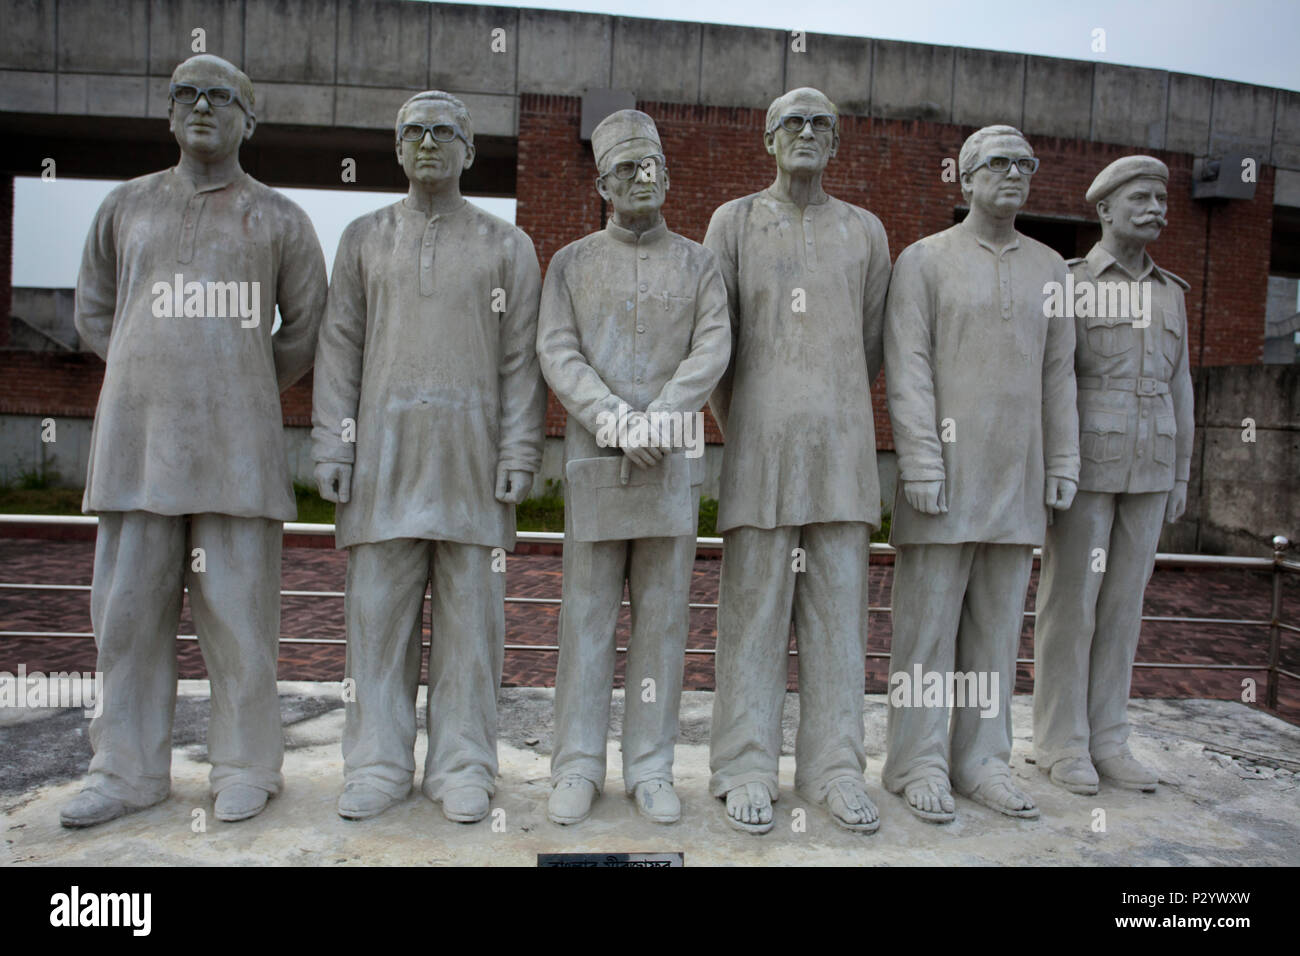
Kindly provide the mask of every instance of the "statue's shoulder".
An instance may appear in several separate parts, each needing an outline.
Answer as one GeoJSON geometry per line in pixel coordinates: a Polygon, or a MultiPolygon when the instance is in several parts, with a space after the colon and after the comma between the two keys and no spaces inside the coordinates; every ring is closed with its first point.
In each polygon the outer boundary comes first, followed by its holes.
{"type": "Polygon", "coordinates": [[[1190,284],[1180,276],[1160,266],[1155,267],[1160,270],[1161,274],[1178,286],[1185,292],[1190,291],[1190,284]]]}
{"type": "Polygon", "coordinates": [[[765,190],[726,201],[716,208],[711,218],[710,229],[720,226],[731,225],[746,218],[756,202],[765,195],[765,190]]]}

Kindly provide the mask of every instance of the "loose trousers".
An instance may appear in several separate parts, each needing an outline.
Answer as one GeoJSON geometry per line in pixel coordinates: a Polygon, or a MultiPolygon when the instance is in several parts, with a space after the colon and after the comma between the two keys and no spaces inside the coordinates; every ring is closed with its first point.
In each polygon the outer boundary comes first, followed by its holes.
{"type": "Polygon", "coordinates": [[[1129,753],[1127,709],[1133,663],[1140,634],[1144,590],[1152,572],[1169,493],[1115,494],[1080,491],[1069,510],[1057,513],[1045,540],[1035,628],[1034,740],[1037,763],[1049,768],[1064,757],[1090,757],[1095,761],[1129,753]]]}
{"type": "Polygon", "coordinates": [[[140,511],[102,513],[99,518],[90,612],[98,650],[97,668],[103,675],[103,712],[91,722],[90,739],[94,754],[89,770],[88,787],[132,806],[146,806],[165,798],[170,789],[171,736],[176,696],[177,663],[175,640],[185,586],[189,589],[191,610],[211,685],[211,708],[207,737],[213,795],[238,782],[276,793],[282,788],[283,736],[276,681],[280,609],[281,521],[210,514],[169,516],[140,511]]]}
{"type": "Polygon", "coordinates": [[[710,757],[710,792],[719,798],[741,784],[763,783],[774,801],[778,796],[778,764],[782,743],[782,714],[787,681],[791,620],[797,640],[800,719],[796,740],[796,788],[817,800],[824,800],[831,781],[846,776],[862,777],[865,767],[863,712],[868,605],[869,526],[865,523],[839,522],[762,529],[746,526],[725,531],[719,595],[716,677],[710,757]]]}
{"type": "Polygon", "coordinates": [[[631,607],[631,629],[625,672],[625,706],[622,739],[624,787],[631,794],[639,783],[658,779],[673,783],[673,765],[689,618],[689,590],[695,555],[695,535],[636,539],[628,541],[577,542],[567,517],[555,700],[555,738],[551,764],[552,785],[571,773],[591,781],[599,792],[605,787],[606,746],[616,654],[615,633],[626,579],[631,607]]]}
{"type": "Polygon", "coordinates": [[[935,778],[967,794],[991,777],[1008,774],[1012,740],[1011,708],[1018,646],[1032,561],[1032,546],[970,542],[955,544],[904,544],[897,547],[892,592],[893,622],[890,675],[905,674],[911,679],[919,662],[923,674],[936,673],[945,681],[954,673],[983,675],[990,691],[994,673],[998,682],[998,709],[995,716],[968,699],[965,706],[896,706],[891,695],[887,729],[888,750],[881,780],[887,790],[897,793],[913,782],[935,778]]]}
{"type": "Polygon", "coordinates": [[[415,769],[416,703],[422,656],[422,627],[425,592],[431,581],[431,641],[426,712],[428,743],[422,788],[431,799],[439,801],[447,790],[475,784],[494,794],[497,771],[497,696],[503,668],[505,572],[492,570],[492,548],[439,540],[396,539],[352,546],[349,554],[345,601],[347,639],[346,676],[355,681],[355,699],[346,703],[342,747],[346,782],[364,782],[399,800],[410,792],[415,769]]]}

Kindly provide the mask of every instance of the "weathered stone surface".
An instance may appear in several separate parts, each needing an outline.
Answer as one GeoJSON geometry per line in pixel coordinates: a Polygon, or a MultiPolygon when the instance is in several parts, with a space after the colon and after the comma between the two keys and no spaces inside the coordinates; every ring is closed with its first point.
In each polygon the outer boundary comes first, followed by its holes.
{"type": "Polygon", "coordinates": [[[242,67],[244,58],[243,3],[238,0],[151,0],[149,11],[149,73],[168,77],[176,64],[199,52],[214,54],[242,67]],[[196,51],[193,30],[202,28],[204,48],[196,51]]]}
{"type": "Polygon", "coordinates": [[[88,0],[60,0],[58,7],[58,67],[60,71],[118,74],[145,74],[149,41],[148,18],[148,0],[126,0],[122,3],[107,4],[88,0]]]}
{"type": "Polygon", "coordinates": [[[5,5],[4,30],[0,32],[0,68],[19,70],[54,70],[55,30],[55,4],[39,0],[10,0],[5,5]]]}
{"type": "Polygon", "coordinates": [[[250,2],[245,5],[245,59],[243,69],[259,87],[266,81],[325,84],[336,81],[335,61],[338,0],[279,0],[275,4],[250,2]]]}
{"type": "Polygon", "coordinates": [[[1152,149],[1163,149],[1165,145],[1169,74],[1162,71],[1116,66],[1100,63],[1095,65],[1092,105],[1092,138],[1097,141],[1117,143],[1152,149]]]}
{"type": "Polygon", "coordinates": [[[433,4],[431,18],[429,56],[429,87],[454,92],[481,92],[514,94],[516,86],[516,65],[520,50],[519,11],[511,8],[433,4]],[[496,35],[500,41],[494,46],[495,30],[503,31],[496,35]]]}
{"type": "Polygon", "coordinates": [[[1025,101],[1022,131],[1031,136],[1035,134],[1083,139],[1088,139],[1091,131],[1092,93],[1094,64],[1090,62],[1031,56],[1026,58],[1025,101]]]}
{"type": "Polygon", "coordinates": [[[987,125],[1008,124],[1019,128],[1022,124],[1026,64],[1024,55],[980,50],[962,50],[955,52],[952,123],[980,128],[987,125]]]}
{"type": "Polygon", "coordinates": [[[358,86],[426,88],[429,69],[430,9],[425,5],[398,0],[342,0],[339,4],[339,36],[346,39],[338,48],[337,83],[358,86]]]}
{"type": "Polygon", "coordinates": [[[522,10],[519,14],[519,47],[518,88],[520,92],[542,92],[564,95],[580,95],[586,88],[610,86],[612,47],[612,18],[551,11],[522,10]]]}
{"type": "Polygon", "coordinates": [[[699,24],[620,17],[615,19],[613,25],[613,67],[612,88],[632,92],[638,101],[656,101],[694,103],[699,100],[701,41],[703,27],[699,24]]]}
{"type": "Polygon", "coordinates": [[[789,35],[783,31],[742,29],[705,23],[703,27],[699,100],[702,104],[736,106],[764,109],[784,91],[783,47],[789,35]]]}
{"type": "Polygon", "coordinates": [[[1214,81],[1205,77],[1174,73],[1169,76],[1169,105],[1165,148],[1173,151],[1188,152],[1200,157],[1208,150],[1210,125],[1210,108],[1214,81]]]}
{"type": "Polygon", "coordinates": [[[877,40],[873,44],[871,104],[872,115],[887,118],[918,119],[939,122],[949,122],[952,116],[954,48],[922,44],[877,40]]]}
{"type": "Polygon", "coordinates": [[[807,86],[821,90],[834,102],[842,114],[869,115],[871,110],[873,46],[872,39],[808,33],[803,39],[805,51],[801,53],[790,49],[791,40],[787,34],[786,73],[786,87],[790,89],[807,86]]]}

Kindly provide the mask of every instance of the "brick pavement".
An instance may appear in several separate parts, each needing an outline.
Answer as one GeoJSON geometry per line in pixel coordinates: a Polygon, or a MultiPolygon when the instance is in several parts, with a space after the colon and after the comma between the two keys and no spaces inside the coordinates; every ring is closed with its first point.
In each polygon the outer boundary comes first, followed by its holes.
{"type": "MultiPolygon", "coordinates": [[[[1159,663],[1261,664],[1260,671],[1238,672],[1138,668],[1134,676],[1133,696],[1240,699],[1242,677],[1254,677],[1263,698],[1269,633],[1262,627],[1150,622],[1145,623],[1137,659],[1159,663]]],[[[1250,570],[1158,568],[1146,593],[1146,615],[1266,619],[1270,613],[1271,575],[1250,570]]],[[[91,584],[94,545],[88,541],[0,538],[0,582],[91,584]]],[[[0,593],[0,630],[89,632],[89,592],[40,592],[3,589],[0,593]]],[[[5,638],[0,639],[0,670],[12,673],[21,661],[29,671],[92,670],[95,652],[90,639],[5,638]]],[[[326,548],[287,547],[283,553],[283,590],[343,591],[346,569],[346,554],[326,548]]],[[[344,640],[341,597],[287,596],[283,599],[282,632],[283,637],[344,640]]],[[[561,558],[552,554],[512,555],[507,564],[507,594],[512,597],[559,598],[561,591],[561,558]]],[[[279,678],[283,680],[340,680],[343,674],[343,646],[280,644],[279,678]]],[[[558,606],[508,603],[506,615],[508,645],[555,645],[558,606]]],[[[503,682],[508,686],[551,686],[554,682],[555,652],[540,649],[507,651],[503,682]]],[[[716,603],[719,561],[703,559],[696,561],[690,600],[695,603],[716,603]]],[[[688,648],[708,650],[715,646],[714,613],[711,609],[692,610],[688,648]]],[[[687,654],[685,681],[687,689],[713,689],[712,655],[687,654]]],[[[892,566],[883,562],[870,567],[871,607],[888,606],[892,566]]],[[[207,676],[197,644],[182,641],[178,650],[180,677],[201,678],[207,676]]],[[[1279,715],[1300,723],[1300,682],[1282,678],[1279,715]]],[[[887,613],[872,613],[868,645],[871,652],[889,652],[890,618],[887,613]]],[[[1283,618],[1300,623],[1300,575],[1284,577],[1283,618]]],[[[867,660],[867,692],[886,691],[887,660],[867,660]]],[[[1300,672],[1300,636],[1283,636],[1282,667],[1300,672]]],[[[1019,665],[1016,691],[1032,691],[1032,665],[1019,665]]],[[[1019,656],[1032,659],[1032,622],[1027,617],[1019,656]]],[[[619,619],[619,644],[626,645],[630,615],[625,607],[619,619]]],[[[186,601],[179,633],[195,633],[186,601]]],[[[791,659],[789,687],[796,690],[796,660],[791,659]]],[[[621,687],[623,658],[620,654],[615,680],[621,687]]],[[[1036,572],[1030,588],[1030,611],[1037,583],[1036,572]]]]}

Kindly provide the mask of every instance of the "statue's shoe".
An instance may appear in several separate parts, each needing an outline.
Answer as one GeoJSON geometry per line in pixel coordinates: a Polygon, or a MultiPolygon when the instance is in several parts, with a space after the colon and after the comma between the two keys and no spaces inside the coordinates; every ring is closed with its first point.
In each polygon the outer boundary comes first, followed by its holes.
{"type": "Polygon", "coordinates": [[[1096,761],[1096,768],[1101,777],[1122,788],[1145,792],[1153,792],[1157,789],[1158,775],[1135,758],[1130,753],[1096,761]]]}
{"type": "Polygon", "coordinates": [[[1040,769],[1048,773],[1052,783],[1072,793],[1082,795],[1093,795],[1098,792],[1099,782],[1098,774],[1090,759],[1086,757],[1075,757],[1059,759],[1049,768],[1039,765],[1040,769]]]}
{"type": "Polygon", "coordinates": [[[1024,819],[1038,819],[1039,810],[1027,794],[1014,785],[1008,775],[998,774],[984,780],[964,796],[988,808],[1009,816],[1024,819]]]}
{"type": "Polygon", "coordinates": [[[576,774],[571,774],[562,778],[555,786],[548,800],[548,816],[551,821],[560,825],[572,825],[585,820],[589,815],[596,793],[596,787],[592,782],[576,774]]]}
{"type": "Polygon", "coordinates": [[[223,788],[215,797],[214,814],[217,819],[227,822],[237,822],[256,816],[266,807],[270,794],[266,790],[249,785],[236,783],[223,788]]]}
{"type": "Polygon", "coordinates": [[[864,781],[859,777],[846,776],[837,779],[830,784],[826,799],[826,807],[835,823],[842,828],[856,833],[871,834],[879,829],[880,821],[877,809],[868,794],[864,781]]]}
{"type": "Polygon", "coordinates": [[[105,795],[96,790],[87,787],[60,807],[60,821],[63,826],[69,828],[84,828],[97,825],[144,808],[129,805],[122,801],[105,795]]]}
{"type": "Polygon", "coordinates": [[[947,780],[919,780],[906,786],[902,795],[908,810],[917,817],[927,822],[941,824],[952,822],[956,817],[955,806],[947,780]]]}
{"type": "Polygon", "coordinates": [[[339,814],[342,818],[350,820],[362,820],[379,815],[400,801],[387,793],[369,784],[360,781],[346,782],[343,792],[338,799],[337,808],[339,814]]]}
{"type": "Polygon", "coordinates": [[[770,796],[764,784],[750,783],[732,788],[726,795],[726,820],[729,826],[739,831],[759,835],[772,831],[775,821],[771,809],[770,796]],[[767,821],[746,822],[739,817],[747,808],[752,815],[765,808],[769,811],[767,821]],[[763,799],[756,802],[756,795],[763,799]]]}
{"type": "Polygon", "coordinates": [[[663,780],[653,780],[638,784],[635,788],[635,799],[638,811],[645,817],[656,823],[669,824],[679,822],[681,811],[681,803],[671,783],[663,780]]]}
{"type": "Polygon", "coordinates": [[[490,796],[485,788],[475,785],[468,785],[448,789],[442,796],[441,802],[443,814],[448,820],[461,823],[475,823],[485,818],[490,810],[490,796]]]}

